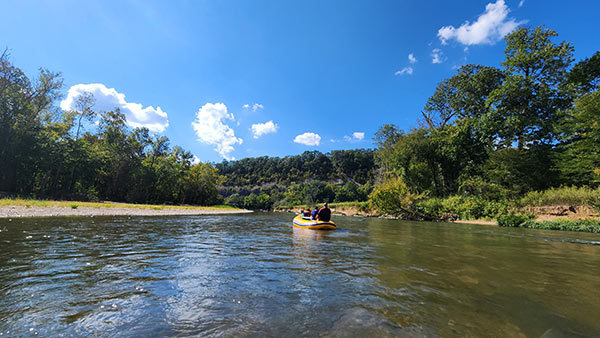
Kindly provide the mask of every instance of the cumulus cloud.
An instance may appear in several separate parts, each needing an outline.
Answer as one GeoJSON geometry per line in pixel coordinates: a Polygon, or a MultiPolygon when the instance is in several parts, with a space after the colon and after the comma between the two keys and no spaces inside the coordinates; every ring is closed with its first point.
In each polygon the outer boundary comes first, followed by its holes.
{"type": "Polygon", "coordinates": [[[265,134],[274,133],[277,131],[278,127],[277,123],[276,125],[272,120],[265,123],[252,124],[251,129],[253,136],[253,138],[257,139],[261,136],[265,134]]]}
{"type": "Polygon", "coordinates": [[[110,111],[119,108],[121,112],[125,114],[128,125],[135,128],[145,127],[154,132],[163,132],[169,125],[167,113],[162,111],[160,107],[155,108],[151,106],[144,107],[139,103],[126,102],[124,94],[118,92],[113,88],[108,88],[104,85],[99,83],[94,83],[90,84],[78,84],[71,87],[68,91],[67,97],[61,101],[60,106],[63,110],[68,111],[76,109],[75,105],[77,98],[87,92],[92,94],[95,102],[92,109],[97,112],[102,111],[110,111]]]}
{"type": "Polygon", "coordinates": [[[476,21],[471,24],[468,20],[464,24],[457,28],[453,26],[444,26],[438,30],[438,36],[442,44],[446,44],[448,40],[455,39],[462,44],[466,45],[489,44],[493,44],[501,39],[507,34],[524,22],[516,22],[514,18],[506,19],[510,10],[506,5],[504,0],[498,0],[494,3],[488,3],[484,13],[479,16],[476,21]]]}
{"type": "Polygon", "coordinates": [[[415,54],[411,53],[408,55],[408,59],[411,64],[413,64],[417,62],[418,61],[414,55],[415,54]]]}
{"type": "Polygon", "coordinates": [[[359,140],[363,140],[365,135],[365,133],[363,132],[355,132],[352,134],[354,139],[359,140]]]}
{"type": "Polygon", "coordinates": [[[431,55],[433,64],[439,64],[444,62],[445,61],[445,57],[441,49],[435,48],[434,50],[433,48],[431,55]]]}
{"type": "Polygon", "coordinates": [[[195,155],[193,155],[193,157],[191,161],[192,166],[193,165],[196,165],[200,163],[202,161],[195,155]]]}
{"type": "Polygon", "coordinates": [[[309,146],[317,146],[320,144],[321,138],[319,135],[311,132],[306,132],[295,137],[294,142],[297,143],[309,146]]]}
{"type": "Polygon", "coordinates": [[[196,115],[196,119],[192,125],[200,142],[208,144],[215,145],[215,149],[224,159],[231,160],[235,158],[229,156],[230,153],[235,150],[233,146],[237,144],[242,144],[243,140],[236,137],[234,131],[224,122],[227,120],[235,121],[234,115],[228,113],[226,105],[222,103],[207,103],[199,109],[196,115]]]}
{"type": "Polygon", "coordinates": [[[413,68],[411,67],[406,67],[399,71],[397,71],[396,70],[395,75],[402,75],[406,74],[411,75],[413,74],[413,68]]]}

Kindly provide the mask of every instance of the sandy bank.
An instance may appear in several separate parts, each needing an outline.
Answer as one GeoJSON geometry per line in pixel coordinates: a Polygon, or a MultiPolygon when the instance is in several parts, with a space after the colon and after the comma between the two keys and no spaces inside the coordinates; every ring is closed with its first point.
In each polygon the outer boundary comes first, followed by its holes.
{"type": "Polygon", "coordinates": [[[488,225],[497,225],[497,222],[495,221],[483,220],[456,220],[451,222],[454,223],[469,224],[488,225]]]}
{"type": "Polygon", "coordinates": [[[0,218],[35,217],[68,216],[164,216],[187,215],[211,215],[249,213],[253,211],[247,210],[189,209],[176,209],[166,208],[158,210],[147,208],[128,208],[114,207],[106,208],[88,207],[80,206],[76,208],[52,206],[45,206],[41,207],[37,206],[0,206],[0,218]]]}

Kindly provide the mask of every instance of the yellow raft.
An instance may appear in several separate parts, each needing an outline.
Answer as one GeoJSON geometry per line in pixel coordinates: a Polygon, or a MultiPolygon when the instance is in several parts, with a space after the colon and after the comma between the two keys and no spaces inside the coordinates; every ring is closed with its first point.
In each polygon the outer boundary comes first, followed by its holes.
{"type": "Polygon", "coordinates": [[[326,221],[312,220],[303,218],[300,214],[293,219],[293,223],[295,227],[316,230],[335,230],[336,226],[334,222],[330,221],[324,222],[326,221]]]}

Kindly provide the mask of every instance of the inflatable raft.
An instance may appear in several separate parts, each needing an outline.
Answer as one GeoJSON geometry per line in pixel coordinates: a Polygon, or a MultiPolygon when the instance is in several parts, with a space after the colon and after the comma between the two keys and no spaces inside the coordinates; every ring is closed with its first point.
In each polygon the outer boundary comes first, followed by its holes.
{"type": "Polygon", "coordinates": [[[302,218],[302,216],[298,215],[293,219],[293,223],[295,227],[316,230],[335,230],[336,226],[334,222],[330,221],[325,222],[325,221],[314,220],[302,218]]]}

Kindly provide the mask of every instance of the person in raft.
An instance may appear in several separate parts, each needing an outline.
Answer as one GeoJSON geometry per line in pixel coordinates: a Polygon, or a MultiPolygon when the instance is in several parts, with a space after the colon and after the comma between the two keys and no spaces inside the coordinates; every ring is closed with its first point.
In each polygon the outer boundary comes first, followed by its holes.
{"type": "Polygon", "coordinates": [[[302,217],[305,218],[310,219],[311,217],[311,213],[310,209],[307,209],[302,212],[302,217]]]}
{"type": "Polygon", "coordinates": [[[318,211],[317,215],[317,219],[320,221],[328,222],[331,218],[331,211],[328,207],[328,203],[324,203],[324,206],[318,211]]]}
{"type": "Polygon", "coordinates": [[[318,206],[315,206],[314,210],[311,213],[311,217],[314,221],[315,220],[317,219],[317,215],[319,210],[318,206]]]}

